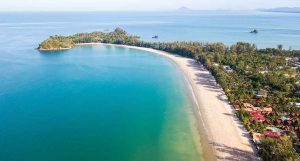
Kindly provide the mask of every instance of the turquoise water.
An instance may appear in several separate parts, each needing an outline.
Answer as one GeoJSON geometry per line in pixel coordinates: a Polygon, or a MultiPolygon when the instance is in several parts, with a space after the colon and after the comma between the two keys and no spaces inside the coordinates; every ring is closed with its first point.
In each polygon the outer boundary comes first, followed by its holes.
{"type": "Polygon", "coordinates": [[[116,160],[124,161],[159,160],[199,160],[201,153],[199,149],[199,139],[195,134],[195,127],[192,112],[192,107],[188,100],[182,77],[173,63],[162,57],[142,51],[113,47],[93,47],[80,47],[67,51],[42,54],[38,53],[29,60],[20,60],[4,63],[4,67],[7,71],[1,69],[0,100],[0,160],[101,160],[105,161],[116,160]]]}
{"type": "Polygon", "coordinates": [[[140,35],[142,39],[152,41],[151,36],[156,35],[160,36],[157,41],[170,41],[179,40],[211,42],[222,42],[230,44],[240,41],[246,41],[255,43],[260,47],[275,47],[279,44],[283,44],[285,48],[300,49],[300,15],[287,13],[266,13],[253,11],[241,12],[207,11],[205,12],[181,13],[175,12],[135,13],[131,12],[121,13],[116,12],[64,13],[0,13],[0,154],[0,160],[68,160],[141,161],[166,160],[170,161],[183,160],[199,160],[203,153],[199,147],[199,136],[196,129],[196,122],[193,116],[191,101],[189,100],[181,74],[173,63],[159,56],[141,51],[111,47],[80,47],[67,51],[41,54],[35,49],[41,41],[51,35],[58,34],[66,35],[81,32],[112,30],[116,27],[122,27],[131,33],[140,35]],[[260,30],[258,35],[248,34],[254,27],[260,30]]]}

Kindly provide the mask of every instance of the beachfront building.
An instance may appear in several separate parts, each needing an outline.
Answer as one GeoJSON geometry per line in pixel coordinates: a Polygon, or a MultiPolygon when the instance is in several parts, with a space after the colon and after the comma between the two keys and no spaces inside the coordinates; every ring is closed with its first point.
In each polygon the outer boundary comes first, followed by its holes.
{"type": "Polygon", "coordinates": [[[251,110],[250,115],[253,121],[260,122],[262,122],[266,120],[266,119],[263,114],[259,111],[252,111],[251,110]]]}
{"type": "Polygon", "coordinates": [[[300,108],[300,102],[290,102],[291,105],[294,105],[298,108],[300,108]]]}
{"type": "Polygon", "coordinates": [[[300,108],[300,102],[296,102],[295,104],[297,108],[300,108]]]}
{"type": "Polygon", "coordinates": [[[265,131],[264,134],[265,137],[274,138],[275,139],[279,139],[280,137],[280,133],[278,132],[269,131],[265,131]]]}
{"type": "Polygon", "coordinates": [[[262,110],[267,113],[271,113],[273,110],[273,108],[271,107],[263,107],[263,109],[262,110]]]}
{"type": "Polygon", "coordinates": [[[248,103],[243,103],[243,105],[247,112],[248,111],[253,111],[254,107],[252,104],[248,103]]]}

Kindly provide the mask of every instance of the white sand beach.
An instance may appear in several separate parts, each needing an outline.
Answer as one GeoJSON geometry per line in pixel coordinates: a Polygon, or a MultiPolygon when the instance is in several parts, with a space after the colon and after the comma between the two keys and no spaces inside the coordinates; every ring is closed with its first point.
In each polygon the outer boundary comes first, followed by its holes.
{"type": "MultiPolygon", "coordinates": [[[[165,52],[157,50],[146,48],[121,45],[112,45],[116,46],[147,51],[163,56],[175,62],[182,71],[191,88],[192,95],[195,101],[198,120],[202,126],[208,142],[214,149],[217,160],[243,161],[258,160],[255,154],[255,150],[250,142],[250,138],[248,133],[243,126],[235,116],[233,111],[227,100],[225,94],[220,86],[215,81],[213,77],[203,66],[192,59],[183,57],[165,52]]],[[[92,43],[89,45],[104,45],[108,46],[113,44],[92,43]]]]}

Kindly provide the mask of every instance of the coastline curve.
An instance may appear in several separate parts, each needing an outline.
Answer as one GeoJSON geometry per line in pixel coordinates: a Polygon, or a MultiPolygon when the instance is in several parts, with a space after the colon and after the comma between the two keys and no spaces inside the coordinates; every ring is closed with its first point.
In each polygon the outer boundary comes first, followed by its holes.
{"type": "Polygon", "coordinates": [[[175,63],[182,73],[188,89],[189,91],[190,97],[194,105],[194,111],[200,130],[201,144],[204,150],[204,160],[236,160],[255,161],[260,159],[256,155],[256,151],[253,145],[250,141],[250,136],[239,120],[234,114],[231,106],[228,101],[224,92],[220,86],[216,82],[214,78],[209,71],[204,68],[204,66],[192,59],[162,51],[149,48],[139,47],[134,46],[98,43],[85,43],[83,44],[77,44],[77,46],[88,45],[113,46],[146,51],[155,54],[165,57],[175,63]]]}

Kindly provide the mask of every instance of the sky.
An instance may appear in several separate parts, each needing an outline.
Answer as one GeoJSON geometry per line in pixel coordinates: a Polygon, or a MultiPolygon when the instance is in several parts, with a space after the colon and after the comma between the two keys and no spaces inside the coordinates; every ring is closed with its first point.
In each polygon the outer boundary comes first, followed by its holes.
{"type": "Polygon", "coordinates": [[[263,8],[290,7],[300,7],[300,0],[0,0],[0,12],[13,11],[140,11],[163,10],[170,10],[179,8],[184,6],[191,9],[200,10],[216,10],[220,9],[239,10],[243,10],[263,8]]]}

